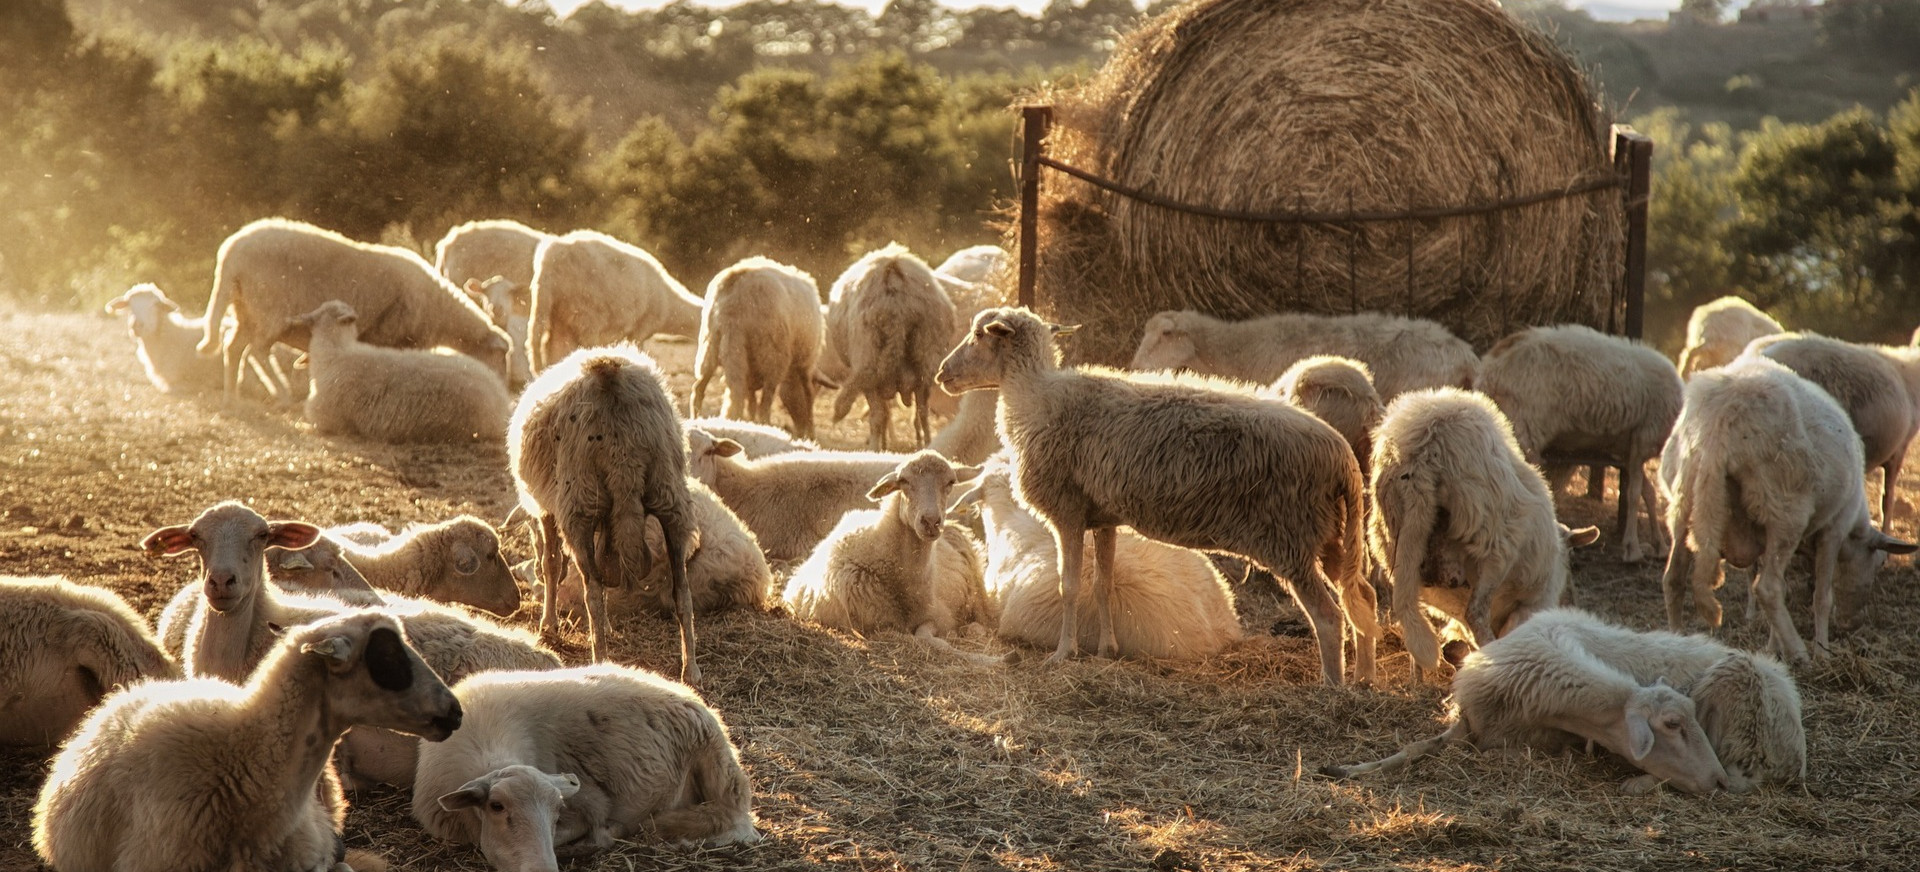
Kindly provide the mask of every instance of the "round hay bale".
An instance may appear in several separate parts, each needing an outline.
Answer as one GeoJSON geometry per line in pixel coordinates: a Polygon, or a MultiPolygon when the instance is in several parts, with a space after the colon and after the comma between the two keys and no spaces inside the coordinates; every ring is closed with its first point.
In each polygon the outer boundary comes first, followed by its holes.
{"type": "MultiPolygon", "coordinates": [[[[1046,155],[1115,182],[1184,204],[1251,213],[1383,213],[1484,204],[1616,178],[1609,156],[1610,123],[1573,63],[1549,40],[1485,0],[1195,0],[1142,24],[1085,87],[1051,95],[1057,114],[1046,155]]],[[[1190,308],[1229,319],[1289,311],[1335,314],[1377,310],[1436,319],[1482,350],[1511,331],[1534,324],[1572,322],[1603,328],[1620,295],[1625,219],[1618,186],[1470,216],[1346,223],[1262,223],[1189,214],[1119,196],[1057,171],[1043,169],[1037,302],[1054,319],[1086,325],[1075,355],[1084,361],[1125,362],[1151,313],[1190,308]]]]}

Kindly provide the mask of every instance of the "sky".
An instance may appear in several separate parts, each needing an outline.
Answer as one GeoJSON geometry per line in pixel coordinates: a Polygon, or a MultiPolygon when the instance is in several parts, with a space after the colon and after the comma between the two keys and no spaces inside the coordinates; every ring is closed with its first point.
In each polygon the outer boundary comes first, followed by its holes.
{"type": "MultiPolygon", "coordinates": [[[[1668,11],[1678,8],[1680,0],[1569,0],[1569,6],[1587,9],[1593,17],[1601,20],[1622,21],[1644,18],[1664,19],[1668,11]]],[[[1036,14],[1047,5],[1048,0],[941,0],[947,5],[959,8],[986,6],[1017,9],[1029,15],[1036,14]]],[[[669,0],[604,0],[614,7],[626,9],[650,9],[666,5],[669,0]]],[[[876,16],[886,4],[887,0],[835,0],[842,4],[866,9],[876,16]]],[[[548,5],[564,16],[588,0],[547,0],[548,5]]],[[[732,5],[724,0],[703,0],[709,5],[721,6],[732,5]]]]}

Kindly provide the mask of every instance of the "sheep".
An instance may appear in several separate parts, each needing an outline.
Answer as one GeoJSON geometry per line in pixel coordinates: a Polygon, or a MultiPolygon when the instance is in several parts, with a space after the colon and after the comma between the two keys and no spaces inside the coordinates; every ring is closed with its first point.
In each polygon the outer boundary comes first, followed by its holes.
{"type": "Polygon", "coordinates": [[[229,398],[237,392],[242,362],[250,357],[264,357],[277,341],[305,350],[307,337],[292,321],[330,300],[341,300],[364,317],[359,339],[375,346],[424,348],[445,345],[479,360],[503,382],[507,375],[508,337],[459,289],[438,274],[417,254],[402,248],[361,243],[305,223],[276,218],[254,221],[228,237],[219,249],[215,279],[198,354],[208,358],[224,351],[224,388],[229,398]],[[223,343],[219,324],[231,307],[235,324],[223,343]]]}
{"type": "Polygon", "coordinates": [[[503,278],[512,283],[511,305],[504,305],[493,312],[497,317],[510,313],[527,314],[528,294],[532,285],[536,250],[540,244],[552,236],[515,221],[500,219],[467,222],[453,227],[436,243],[434,269],[457,286],[465,286],[470,281],[486,282],[493,277],[503,278]]]}
{"type": "Polygon", "coordinates": [[[1690,378],[1694,372],[1724,365],[1740,355],[1751,341],[1761,337],[1784,332],[1782,325],[1743,299],[1732,296],[1725,296],[1694,308],[1688,322],[1685,345],[1679,357],[1678,372],[1684,378],[1690,378]]]}
{"type": "Polygon", "coordinates": [[[776,390],[799,438],[813,438],[814,376],[824,329],[818,289],[812,276],[793,267],[756,256],[742,261],[718,273],[708,286],[701,322],[694,383],[688,414],[700,413],[708,383],[717,369],[724,368],[728,376],[724,416],[769,424],[776,390]]]}
{"type": "Polygon", "coordinates": [[[687,688],[644,671],[611,663],[538,673],[495,672],[470,678],[453,687],[466,715],[463,727],[449,741],[423,747],[412,798],[413,815],[428,832],[439,839],[478,845],[493,867],[510,872],[557,869],[556,847],[570,855],[600,850],[642,831],[660,839],[721,845],[757,841],[750,783],[721,718],[687,688]]]}
{"type": "Polygon", "coordinates": [[[648,252],[595,231],[579,230],[541,242],[535,258],[527,341],[532,369],[537,373],[580,348],[625,341],[642,342],[657,332],[697,338],[703,305],[648,252]]]}
{"type": "Polygon", "coordinates": [[[1348,441],[1364,476],[1370,469],[1372,433],[1384,417],[1385,407],[1373,385],[1371,372],[1365,363],[1354,359],[1330,355],[1316,355],[1296,361],[1266,389],[1265,393],[1307,410],[1331,426],[1348,441]]]}
{"type": "MultiPolygon", "coordinates": [[[[1466,657],[1452,682],[1452,723],[1439,736],[1410,744],[1394,755],[1371,763],[1324,767],[1321,774],[1340,779],[1376,771],[1395,771],[1460,739],[1482,750],[1530,748],[1549,753],[1568,751],[1582,741],[1601,745],[1653,777],[1689,793],[1704,794],[1734,786],[1700,723],[1696,702],[1661,679],[1647,683],[1596,655],[1593,641],[1561,621],[1546,620],[1546,612],[1466,657]]],[[[1622,786],[1636,793],[1650,787],[1648,779],[1639,776],[1622,786]]]]}
{"type": "Polygon", "coordinates": [[[243,687],[219,680],[150,681],[113,695],[94,711],[57,756],[33,811],[33,847],[50,866],[69,872],[210,869],[350,872],[340,834],[345,803],[327,762],[336,740],[352,726],[398,729],[439,743],[462,725],[461,703],[408,644],[398,621],[376,612],[354,612],[290,629],[243,687]]]}
{"type": "Polygon", "coordinates": [[[871,452],[826,451],[790,452],[749,461],[740,443],[694,428],[687,433],[689,477],[709,487],[732,510],[753,534],[770,561],[785,561],[808,557],[846,512],[871,505],[866,495],[875,483],[905,460],[905,455],[871,452]]]}
{"type": "Polygon", "coordinates": [[[997,413],[997,392],[989,388],[965,393],[959,399],[957,411],[932,439],[929,447],[957,463],[977,464],[1003,449],[995,429],[997,413]]]}
{"type": "MultiPolygon", "coordinates": [[[[1622,557],[1634,563],[1644,558],[1637,517],[1629,508],[1637,493],[1650,524],[1661,516],[1643,465],[1658,453],[1680,411],[1683,382],[1673,365],[1660,352],[1622,337],[1610,336],[1579,324],[1532,328],[1502,339],[1483,358],[1473,387],[1491,398],[1511,423],[1515,439],[1529,461],[1538,464],[1547,453],[1603,454],[1621,461],[1622,557]]],[[[1663,547],[1656,529],[1655,547],[1663,547]]]]}
{"type": "MultiPolygon", "coordinates": [[[[694,524],[686,564],[695,613],[701,615],[738,608],[759,609],[765,607],[773,579],[771,569],[754,535],[712,491],[695,479],[687,481],[694,524]]],[[[649,520],[645,539],[654,561],[652,572],[638,583],[608,594],[611,614],[641,611],[657,616],[671,616],[672,608],[667,584],[664,539],[658,522],[649,520]]],[[[583,582],[576,567],[569,567],[559,596],[563,612],[579,611],[584,604],[583,582]]]]}
{"type": "Polygon", "coordinates": [[[822,365],[828,376],[842,383],[834,405],[834,422],[844,419],[856,397],[864,396],[868,405],[868,450],[887,450],[891,398],[897,395],[915,410],[916,445],[925,446],[931,439],[928,404],[933,383],[932,375],[955,332],[955,307],[926,264],[897,243],[867,254],[847,270],[833,285],[826,322],[829,365],[822,365]]]}
{"type": "Polygon", "coordinates": [[[376,524],[362,523],[326,529],[318,542],[303,551],[268,550],[268,570],[274,581],[283,585],[322,590],[334,587],[316,564],[342,560],[373,587],[448,603],[461,603],[505,617],[519,609],[520,593],[510,568],[501,553],[499,535],[489,523],[470,515],[460,515],[442,522],[412,525],[397,535],[376,524]]]}
{"type": "MultiPolygon", "coordinates": [[[[1052,526],[1059,549],[1063,599],[1077,603],[1085,532],[1094,532],[1101,655],[1117,651],[1109,605],[1116,524],[1129,524],[1142,535],[1184,547],[1243,556],[1284,581],[1314,628],[1325,680],[1336,685],[1344,678],[1343,622],[1352,621],[1356,631],[1356,675],[1371,682],[1377,634],[1373,588],[1365,579],[1363,483],[1353,452],[1337,431],[1302,410],[1222,384],[1215,390],[1098,367],[1062,369],[1051,335],[1072,329],[1052,327],[1026,309],[995,308],[977,315],[970,336],[942,362],[938,381],[949,394],[990,386],[1000,389],[998,430],[1009,451],[1019,498],[1052,526]]],[[[1063,609],[1062,632],[1050,663],[1064,660],[1078,649],[1078,609],[1063,609]]]]}
{"type": "Polygon", "coordinates": [[[104,305],[108,315],[126,312],[128,333],[137,342],[137,354],[151,383],[163,393],[192,393],[216,388],[220,385],[221,368],[218,362],[199,356],[194,349],[205,330],[204,318],[188,318],[181,315],[177,304],[155,285],[147,283],[135,286],[104,305]]]}
{"type": "Polygon", "coordinates": [[[940,264],[934,271],[939,274],[973,285],[988,284],[999,277],[1009,266],[1009,254],[1002,248],[991,243],[973,246],[956,251],[940,264]]]}
{"type": "MultiPolygon", "coordinates": [[[[271,546],[266,553],[268,577],[280,590],[295,594],[318,594],[334,598],[351,605],[378,606],[385,602],[380,593],[351,562],[344,547],[338,541],[323,535],[303,550],[291,550],[271,546]]],[[[191,596],[181,605],[190,606],[191,596]]]]}
{"type": "Polygon", "coordinates": [[[145,621],[120,596],[105,588],[83,585],[58,577],[0,576],[0,612],[7,616],[0,629],[0,745],[51,746],[60,743],[103,697],[141,678],[178,678],[179,668],[161,648],[145,621]]]}
{"type": "MultiPolygon", "coordinates": [[[[1198,660],[1216,655],[1243,637],[1228,583],[1203,554],[1150,540],[1122,526],[1116,536],[1111,609],[1118,656],[1198,660]]],[[[1057,555],[1053,535],[1044,522],[1016,501],[1005,457],[991,458],[971,488],[955,500],[960,504],[978,503],[984,524],[986,541],[986,582],[990,598],[999,602],[999,638],[1043,648],[1057,643],[1061,608],[1057,555]]],[[[1076,607],[1080,611],[1081,647],[1090,647],[1099,641],[1090,634],[1097,618],[1090,580],[1091,560],[1083,560],[1083,585],[1076,607]]]]}
{"type": "Polygon", "coordinates": [[[630,344],[579,350],[541,374],[519,398],[508,436],[508,452],[521,507],[538,522],[533,531],[544,595],[539,631],[547,638],[557,629],[556,595],[564,573],[563,557],[579,566],[586,583],[589,638],[594,663],[605,660],[605,587],[629,584],[648,575],[652,567],[645,539],[646,520],[655,519],[663,528],[674,613],[679,626],[682,681],[698,683],[691,591],[685,570],[692,520],[686,477],[688,444],[664,377],[655,362],[630,344]]]}
{"type": "Polygon", "coordinates": [[[1758,564],[1752,584],[1770,625],[1769,650],[1798,666],[1811,659],[1784,605],[1785,572],[1796,550],[1809,549],[1814,559],[1813,649],[1825,656],[1836,585],[1848,591],[1866,591],[1886,554],[1910,554],[1920,546],[1892,538],[1872,526],[1862,479],[1862,447],[1842,408],[1827,392],[1764,355],[1744,355],[1722,368],[1697,371],[1687,385],[1683,410],[1661,454],[1660,479],[1669,501],[1667,518],[1672,544],[1662,580],[1670,629],[1681,630],[1685,622],[1683,577],[1690,577],[1694,608],[1709,627],[1719,627],[1722,614],[1712,590],[1720,585],[1722,560],[1740,567],[1758,564]]]}
{"type": "Polygon", "coordinates": [[[1858,345],[1814,334],[1782,333],[1758,338],[1748,345],[1745,354],[1760,354],[1778,362],[1828,392],[1845,411],[1862,444],[1863,471],[1882,469],[1881,525],[1890,524],[1896,503],[1896,483],[1908,449],[1920,425],[1920,358],[1913,349],[1858,345]]]}
{"type": "Polygon", "coordinates": [[[1324,316],[1295,313],[1274,315],[1238,322],[1223,321],[1194,311],[1163,311],[1149,318],[1130,368],[1137,370],[1184,368],[1268,385],[1299,359],[1319,354],[1338,355],[1361,360],[1370,367],[1376,391],[1384,403],[1405,391],[1444,386],[1471,387],[1479,361],[1471,346],[1435,322],[1374,313],[1339,316],[1324,316]]]}
{"type": "Polygon", "coordinates": [[[506,332],[510,342],[508,370],[508,384],[511,389],[518,390],[531,380],[531,366],[527,351],[528,317],[517,310],[517,296],[521,295],[525,286],[498,275],[483,281],[469,277],[461,287],[488,315],[495,324],[506,332]]]}
{"type": "Polygon", "coordinates": [[[304,412],[319,434],[350,434],[388,443],[496,441],[504,437],[510,402],[505,383],[477,361],[462,355],[382,347],[361,341],[358,313],[348,304],[334,299],[290,322],[312,333],[307,356],[312,381],[304,412]]]}
{"type": "Polygon", "coordinates": [[[776,454],[821,450],[820,446],[811,440],[798,438],[776,427],[724,418],[704,417],[683,420],[683,429],[690,433],[693,429],[701,429],[712,437],[730,439],[740,444],[745,457],[755,459],[776,454]]]}

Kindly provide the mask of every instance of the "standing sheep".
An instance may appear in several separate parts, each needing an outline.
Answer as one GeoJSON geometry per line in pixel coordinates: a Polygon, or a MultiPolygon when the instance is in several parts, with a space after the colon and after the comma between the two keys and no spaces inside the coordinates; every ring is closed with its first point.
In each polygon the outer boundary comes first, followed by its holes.
{"type": "Polygon", "coordinates": [[[657,332],[697,338],[703,306],[702,300],[688,292],[650,253],[599,232],[580,230],[543,241],[536,253],[528,331],[529,358],[536,374],[579,348],[629,341],[640,344],[657,332]]]}
{"type": "Polygon", "coordinates": [[[536,251],[539,245],[552,236],[513,220],[493,219],[467,222],[453,227],[435,246],[435,269],[456,286],[464,286],[470,281],[486,282],[490,277],[501,277],[514,284],[511,305],[502,307],[495,315],[511,313],[527,314],[528,294],[532,284],[536,251]]]}
{"type": "Polygon", "coordinates": [[[1301,359],[1289,367],[1265,392],[1308,411],[1330,425],[1346,439],[1353,450],[1364,476],[1370,469],[1373,435],[1385,414],[1385,407],[1373,385],[1371,373],[1365,363],[1349,358],[1327,355],[1317,355],[1301,359]]]}
{"type": "Polygon", "coordinates": [[[1785,366],[1830,394],[1846,413],[1862,444],[1863,470],[1882,469],[1881,525],[1890,524],[1896,504],[1896,485],[1905,456],[1920,425],[1920,359],[1914,349],[1858,345],[1814,334],[1784,333],[1758,338],[1748,346],[1747,354],[1760,354],[1785,366]]]}
{"type": "MultiPolygon", "coordinates": [[[[1117,524],[1129,524],[1143,535],[1184,547],[1243,556],[1281,579],[1312,623],[1326,680],[1337,685],[1344,676],[1344,623],[1356,626],[1356,674],[1362,682],[1374,679],[1375,595],[1365,576],[1363,481],[1351,449],[1334,429],[1300,409],[1230,389],[1212,390],[1100,368],[1062,369],[1050,326],[1028,310],[1000,308],[977,315],[969,338],[942,363],[938,379],[950,394],[989,386],[1000,389],[999,428],[1021,501],[1047,520],[1055,532],[1064,601],[1077,603],[1085,532],[1094,532],[1101,655],[1118,651],[1109,606],[1117,524]]],[[[1079,648],[1078,609],[1064,609],[1059,643],[1049,662],[1064,660],[1079,648]]]]}
{"type": "Polygon", "coordinates": [[[447,603],[462,603],[505,617],[519,609],[520,594],[511,569],[501,554],[499,534],[488,523],[470,515],[461,515],[443,522],[413,525],[397,535],[375,524],[362,523],[327,529],[319,541],[303,551],[268,550],[268,570],[274,581],[284,586],[324,591],[333,587],[326,570],[335,558],[347,562],[364,581],[374,587],[447,603]]]}
{"type": "MultiPolygon", "coordinates": [[[[686,566],[696,616],[736,609],[762,609],[766,605],[773,579],[771,569],[754,536],[711,490],[694,478],[687,479],[693,525],[686,566]]],[[[654,563],[651,572],[637,583],[609,593],[610,614],[617,616],[638,611],[663,618],[673,615],[663,534],[657,521],[648,519],[646,535],[647,547],[654,563]]],[[[584,606],[585,587],[576,567],[569,567],[559,596],[562,612],[577,612],[584,606]]]]}
{"type": "Polygon", "coordinates": [[[508,436],[508,451],[521,506],[536,520],[535,539],[544,598],[540,627],[543,638],[557,630],[556,594],[564,575],[564,559],[570,558],[585,577],[590,642],[594,662],[605,660],[605,588],[636,582],[652,570],[645,538],[646,521],[654,518],[663,527],[674,611],[680,631],[682,680],[698,683],[691,591],[685,572],[692,520],[686,479],[687,443],[663,375],[653,360],[629,344],[578,350],[540,375],[520,397],[508,436]]]}
{"type": "Polygon", "coordinates": [[[320,434],[353,434],[389,443],[483,441],[497,441],[504,436],[511,401],[501,377],[467,356],[382,347],[362,342],[358,314],[350,305],[334,299],[290,322],[311,332],[308,355],[312,383],[304,410],[320,434]]]}
{"type": "Polygon", "coordinates": [[[1405,391],[1444,386],[1471,387],[1479,360],[1470,346],[1436,322],[1374,313],[1339,316],[1323,316],[1295,313],[1274,315],[1238,322],[1223,321],[1194,311],[1164,311],[1149,318],[1130,368],[1137,370],[1184,369],[1269,385],[1297,360],[1316,355],[1339,355],[1363,361],[1369,366],[1377,393],[1384,403],[1405,391]]]}
{"type": "Polygon", "coordinates": [[[112,591],[55,577],[33,578],[0,575],[0,662],[0,745],[52,746],[60,743],[103,697],[142,678],[177,678],[180,670],[155,640],[145,621],[112,591]]]}
{"type": "Polygon", "coordinates": [[[845,373],[834,407],[834,422],[845,418],[855,397],[864,396],[868,405],[868,449],[887,450],[891,399],[897,396],[914,408],[917,445],[925,446],[932,438],[928,407],[934,372],[955,334],[955,307],[926,264],[897,243],[870,253],[850,267],[834,284],[826,317],[828,376],[836,378],[845,373]]]}
{"type": "Polygon", "coordinates": [[[771,561],[797,560],[811,554],[845,513],[871,504],[866,495],[875,483],[905,460],[907,455],[823,450],[783,453],[751,461],[741,444],[729,439],[715,437],[697,427],[687,433],[689,477],[709,487],[749,529],[771,561]]]}
{"type": "Polygon", "coordinates": [[[1689,318],[1685,346],[1679,358],[1678,371],[1683,378],[1690,378],[1694,372],[1723,365],[1738,357],[1751,341],[1761,337],[1784,332],[1782,325],[1743,299],[1732,296],[1725,296],[1695,308],[1689,318]]]}
{"type": "Polygon", "coordinates": [[[708,383],[718,368],[726,369],[727,388],[724,415],[729,418],[768,424],[776,391],[793,423],[793,433],[802,438],[813,438],[814,375],[824,330],[817,286],[812,276],[793,267],[756,256],[742,261],[717,274],[709,285],[702,317],[690,414],[699,415],[708,383]]]}

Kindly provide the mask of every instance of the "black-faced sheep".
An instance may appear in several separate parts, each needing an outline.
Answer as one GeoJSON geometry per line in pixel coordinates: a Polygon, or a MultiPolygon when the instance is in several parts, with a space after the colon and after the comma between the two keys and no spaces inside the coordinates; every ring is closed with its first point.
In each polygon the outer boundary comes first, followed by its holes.
{"type": "Polygon", "coordinates": [[[1905,456],[1920,425],[1920,359],[1912,348],[1858,345],[1814,334],[1782,333],[1758,338],[1749,345],[1746,354],[1759,354],[1776,361],[1825,390],[1839,403],[1861,440],[1864,470],[1882,469],[1881,523],[1889,524],[1896,501],[1896,484],[1905,456]]]}
{"type": "Polygon", "coordinates": [[[1688,322],[1685,346],[1679,357],[1678,371],[1683,378],[1690,377],[1695,371],[1721,366],[1738,357],[1753,339],[1784,332],[1783,326],[1742,298],[1726,296],[1694,308],[1688,322]]]}
{"type": "Polygon", "coordinates": [[[956,332],[955,306],[925,263],[897,244],[870,253],[850,267],[833,285],[826,318],[827,348],[823,370],[842,384],[834,405],[834,421],[844,419],[856,397],[864,397],[868,405],[868,449],[886,451],[892,399],[897,396],[914,408],[917,445],[926,445],[932,437],[928,405],[933,384],[933,374],[956,332]]]}
{"type": "Polygon", "coordinates": [[[389,443],[495,441],[504,437],[511,400],[502,377],[468,356],[421,350],[383,347],[362,342],[358,313],[349,305],[335,299],[291,321],[310,332],[308,357],[312,383],[304,411],[319,434],[352,434],[389,443]]]}
{"type": "Polygon", "coordinates": [[[734,440],[714,437],[700,427],[687,431],[688,476],[712,489],[751,531],[768,558],[777,562],[807,557],[847,512],[871,505],[866,495],[873,485],[905,459],[906,455],[875,452],[817,451],[785,452],[755,460],[734,440]]]}
{"type": "Polygon", "coordinates": [[[106,695],[143,678],[174,678],[180,670],[161,648],[144,620],[112,591],[53,577],[35,578],[0,576],[0,669],[0,745],[52,746],[59,743],[106,695]]]}
{"type": "Polygon", "coordinates": [[[512,615],[520,606],[520,593],[510,567],[501,554],[499,535],[490,524],[468,514],[437,523],[412,525],[397,535],[376,524],[361,523],[326,529],[320,539],[304,551],[268,550],[268,570],[274,581],[288,588],[318,592],[337,589],[340,562],[349,565],[362,582],[377,588],[446,603],[460,603],[503,616],[512,615]]]}
{"type": "Polygon", "coordinates": [[[536,374],[579,348],[629,341],[639,344],[658,332],[697,338],[703,305],[702,299],[689,293],[649,252],[595,231],[580,230],[542,242],[536,255],[528,330],[529,358],[536,374]]]}
{"type": "Polygon", "coordinates": [[[1435,322],[1373,313],[1339,316],[1321,316],[1296,313],[1275,315],[1232,323],[1187,310],[1157,313],[1148,320],[1131,366],[1134,370],[1184,369],[1269,385],[1296,361],[1315,355],[1338,355],[1363,361],[1370,367],[1375,389],[1384,403],[1405,391],[1444,386],[1469,387],[1479,361],[1471,346],[1435,322]]]}
{"type": "Polygon", "coordinates": [[[824,330],[817,285],[810,275],[793,267],[756,256],[742,261],[717,274],[709,285],[702,317],[690,414],[699,415],[708,383],[718,369],[725,369],[727,384],[724,416],[769,424],[776,392],[793,423],[793,433],[802,438],[813,438],[814,375],[824,330]]]}

